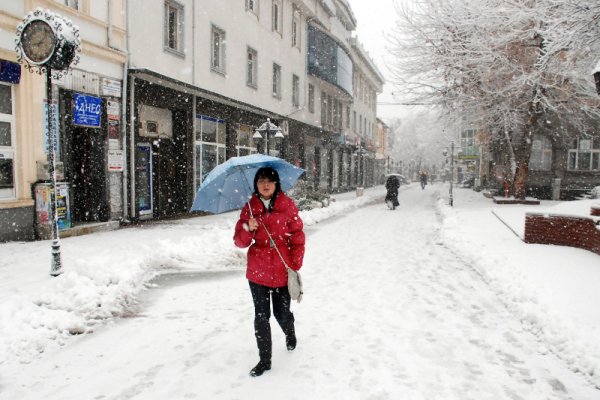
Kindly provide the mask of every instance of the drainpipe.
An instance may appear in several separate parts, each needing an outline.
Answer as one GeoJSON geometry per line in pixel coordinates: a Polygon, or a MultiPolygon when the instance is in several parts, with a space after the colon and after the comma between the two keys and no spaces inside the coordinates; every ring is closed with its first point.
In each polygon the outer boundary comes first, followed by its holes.
{"type": "Polygon", "coordinates": [[[121,130],[123,154],[124,159],[122,197],[123,201],[122,214],[122,220],[127,221],[129,216],[128,211],[128,193],[129,171],[133,171],[132,169],[127,167],[128,163],[127,140],[127,113],[128,91],[128,76],[129,60],[130,38],[129,13],[129,0],[125,0],[126,25],[126,50],[125,48],[126,58],[123,67],[122,105],[121,120],[121,130]]]}
{"type": "MultiPolygon", "coordinates": [[[[193,1],[192,4],[192,44],[191,42],[192,48],[192,84],[195,88],[196,84],[196,62],[195,64],[196,56],[195,48],[196,28],[196,10],[195,6],[197,1],[193,1]]],[[[195,108],[194,110],[194,115],[195,113],[195,108]]]]}

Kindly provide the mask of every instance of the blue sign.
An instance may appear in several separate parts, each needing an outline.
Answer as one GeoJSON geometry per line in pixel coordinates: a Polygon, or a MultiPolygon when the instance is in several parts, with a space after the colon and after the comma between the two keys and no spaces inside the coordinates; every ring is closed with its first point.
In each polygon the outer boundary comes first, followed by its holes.
{"type": "Polygon", "coordinates": [[[100,127],[102,108],[102,99],[98,97],[76,93],[74,95],[74,124],[93,127],[100,127]]]}

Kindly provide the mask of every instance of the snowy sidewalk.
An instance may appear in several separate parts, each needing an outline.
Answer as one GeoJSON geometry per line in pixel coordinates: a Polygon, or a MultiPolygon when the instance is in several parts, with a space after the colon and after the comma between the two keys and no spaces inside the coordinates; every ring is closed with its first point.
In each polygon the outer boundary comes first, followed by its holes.
{"type": "MultiPolygon", "coordinates": [[[[69,344],[73,333],[92,333],[97,326],[129,312],[142,291],[156,275],[170,271],[244,271],[245,252],[232,246],[232,234],[237,212],[220,215],[180,220],[65,239],[61,241],[65,273],[57,278],[50,278],[50,241],[0,244],[2,258],[0,288],[0,389],[3,371],[19,369],[19,363],[35,363],[45,351],[69,344]]],[[[426,191],[438,190],[442,197],[435,206],[442,220],[440,236],[441,243],[480,274],[510,311],[518,316],[524,326],[539,338],[539,352],[553,352],[573,370],[578,370],[593,384],[600,387],[600,349],[596,340],[600,335],[600,258],[593,253],[571,248],[525,244],[491,212],[498,214],[518,232],[525,213],[533,206],[497,205],[480,194],[467,189],[454,189],[455,208],[447,207],[447,185],[436,184],[427,186],[426,191]]],[[[338,195],[330,207],[304,212],[300,215],[308,227],[328,218],[374,202],[383,202],[384,190],[378,187],[365,190],[365,195],[358,198],[352,193],[338,195]]],[[[416,184],[400,188],[401,209],[406,191],[421,190],[416,184]]],[[[545,202],[539,207],[554,207],[555,203],[545,202]]]]}

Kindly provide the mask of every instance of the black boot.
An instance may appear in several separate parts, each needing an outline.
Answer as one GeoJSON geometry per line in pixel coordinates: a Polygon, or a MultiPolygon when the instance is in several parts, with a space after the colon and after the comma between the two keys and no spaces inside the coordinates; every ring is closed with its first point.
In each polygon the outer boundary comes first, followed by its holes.
{"type": "Polygon", "coordinates": [[[255,377],[261,376],[264,372],[271,369],[271,361],[265,361],[261,360],[250,372],[250,376],[255,377]]]}
{"type": "Polygon", "coordinates": [[[283,329],[284,332],[286,337],[286,346],[288,351],[292,351],[296,348],[297,342],[296,336],[295,333],[294,321],[290,321],[283,329]]]}
{"type": "Polygon", "coordinates": [[[272,352],[271,333],[270,325],[268,320],[255,320],[254,324],[255,326],[255,335],[256,337],[260,360],[258,364],[250,371],[250,376],[255,377],[262,375],[266,371],[271,369],[271,356],[272,352]]]}

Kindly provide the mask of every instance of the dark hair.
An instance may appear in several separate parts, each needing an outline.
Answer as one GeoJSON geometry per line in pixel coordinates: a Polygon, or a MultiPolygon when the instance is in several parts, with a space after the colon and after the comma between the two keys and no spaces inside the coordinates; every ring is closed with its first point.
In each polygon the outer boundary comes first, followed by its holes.
{"type": "Polygon", "coordinates": [[[281,190],[280,178],[277,171],[272,167],[262,167],[258,169],[255,175],[254,180],[254,190],[257,195],[260,195],[258,188],[258,184],[257,183],[260,178],[266,178],[275,183],[276,187],[273,196],[273,200],[281,190]]]}

